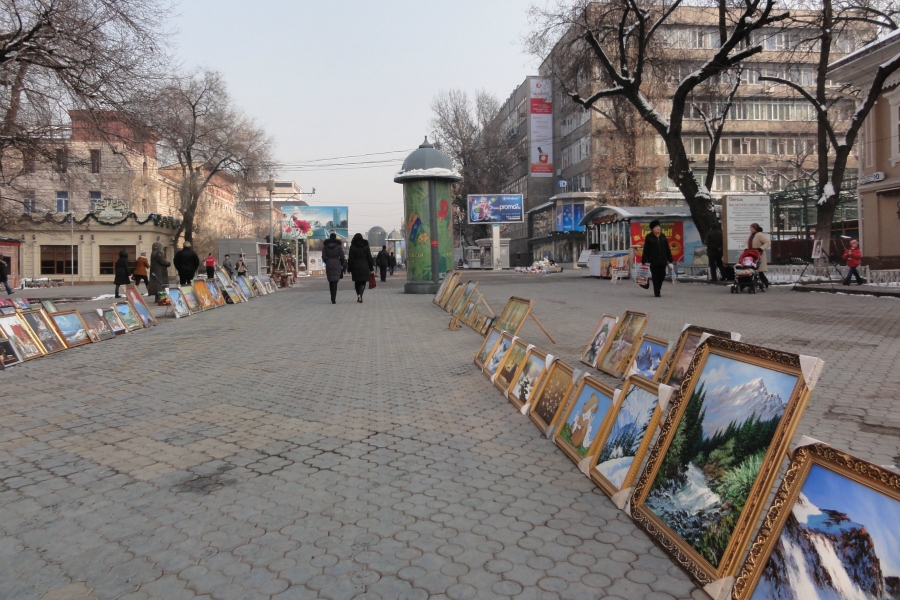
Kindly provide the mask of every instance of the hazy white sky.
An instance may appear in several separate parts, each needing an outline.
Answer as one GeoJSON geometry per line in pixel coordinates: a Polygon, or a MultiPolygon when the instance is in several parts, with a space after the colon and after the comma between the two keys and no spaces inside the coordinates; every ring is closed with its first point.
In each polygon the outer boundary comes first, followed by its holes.
{"type": "Polygon", "coordinates": [[[404,0],[330,2],[318,0],[181,0],[176,20],[178,56],[186,68],[204,66],[223,72],[236,103],[261,123],[276,140],[276,159],[288,166],[279,174],[282,179],[294,179],[306,192],[316,188],[316,195],[303,198],[312,205],[348,205],[351,233],[379,225],[390,231],[399,225],[402,215],[402,187],[392,181],[404,158],[430,132],[431,100],[442,89],[487,90],[504,101],[525,76],[536,72],[537,62],[524,52],[521,38],[529,28],[527,8],[534,0],[456,0],[452,1],[404,0]],[[405,152],[329,161],[320,164],[395,159],[389,165],[383,163],[347,170],[299,165],[312,160],[400,150],[405,152]]]}

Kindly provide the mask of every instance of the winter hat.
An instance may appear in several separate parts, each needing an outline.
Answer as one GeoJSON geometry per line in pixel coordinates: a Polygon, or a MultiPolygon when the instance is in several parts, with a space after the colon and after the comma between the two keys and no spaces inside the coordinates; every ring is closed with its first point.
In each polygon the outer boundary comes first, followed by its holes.
{"type": "Polygon", "coordinates": [[[851,245],[854,244],[858,245],[859,244],[858,240],[854,239],[851,239],[850,242],[851,245]]]}
{"type": "Polygon", "coordinates": [[[140,256],[146,256],[146,252],[142,252],[141,251],[140,256]]]}
{"type": "Polygon", "coordinates": [[[651,230],[656,227],[661,225],[659,220],[653,220],[649,223],[649,227],[651,230]]]}

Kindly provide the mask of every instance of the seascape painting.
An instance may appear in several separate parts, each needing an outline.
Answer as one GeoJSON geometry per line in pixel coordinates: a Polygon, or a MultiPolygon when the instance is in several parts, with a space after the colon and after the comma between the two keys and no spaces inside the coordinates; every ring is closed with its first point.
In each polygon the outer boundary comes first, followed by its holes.
{"type": "Polygon", "coordinates": [[[765,566],[751,600],[892,600],[900,597],[900,501],[817,464],[813,464],[803,484],[798,497],[765,566]]]}
{"type": "Polygon", "coordinates": [[[615,317],[604,315],[595,331],[591,340],[582,356],[581,361],[593,367],[596,366],[600,354],[611,332],[614,328],[617,320],[615,317]]]}
{"type": "Polygon", "coordinates": [[[532,351],[527,357],[523,366],[509,391],[509,396],[518,407],[522,406],[529,403],[541,378],[544,373],[546,366],[546,357],[532,351]]]}
{"type": "Polygon", "coordinates": [[[556,361],[552,365],[535,399],[531,410],[532,418],[539,426],[544,427],[551,425],[558,411],[562,410],[572,386],[572,368],[560,361],[556,361]]]}
{"type": "Polygon", "coordinates": [[[501,336],[501,332],[495,329],[492,329],[475,359],[476,364],[481,367],[484,365],[495,345],[501,336]]]}
{"type": "Polygon", "coordinates": [[[488,375],[493,376],[496,372],[506,355],[511,345],[512,341],[511,337],[507,335],[501,336],[501,338],[495,350],[486,363],[484,368],[488,375]]]}
{"type": "Polygon", "coordinates": [[[652,381],[654,381],[662,366],[669,347],[645,336],[642,340],[635,355],[630,368],[626,376],[636,374],[640,375],[652,381]]]}
{"type": "Polygon", "coordinates": [[[621,376],[625,369],[633,347],[646,323],[646,315],[628,311],[621,320],[613,335],[613,340],[596,368],[617,377],[621,376]]]}
{"type": "Polygon", "coordinates": [[[799,377],[710,352],[694,386],[671,442],[663,457],[645,502],[647,507],[711,565],[717,566],[726,548],[798,381],[799,377]]]}
{"type": "Polygon", "coordinates": [[[514,376],[524,359],[527,352],[527,346],[521,340],[517,340],[509,351],[505,362],[493,382],[505,393],[507,392],[514,376]]]}
{"type": "Polygon", "coordinates": [[[51,316],[60,333],[69,347],[80,345],[91,341],[84,323],[79,316],[78,312],[68,312],[56,313],[51,316]]]}
{"type": "Polygon", "coordinates": [[[566,444],[580,457],[585,457],[604,420],[607,413],[612,406],[612,395],[605,392],[585,381],[557,436],[561,440],[566,444]]]}
{"type": "Polygon", "coordinates": [[[617,490],[622,488],[651,422],[658,405],[657,395],[637,385],[631,385],[624,391],[625,395],[611,428],[599,452],[595,471],[617,490]]]}

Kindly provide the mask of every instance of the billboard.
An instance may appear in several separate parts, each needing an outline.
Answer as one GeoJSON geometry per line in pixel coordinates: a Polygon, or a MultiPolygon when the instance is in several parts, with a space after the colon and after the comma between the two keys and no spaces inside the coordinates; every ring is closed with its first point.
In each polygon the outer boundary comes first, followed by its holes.
{"type": "Polygon", "coordinates": [[[499,194],[497,195],[469,195],[467,199],[468,224],[495,224],[518,223],[524,222],[524,207],[523,194],[499,194]]]}
{"type": "Polygon", "coordinates": [[[327,239],[332,232],[336,233],[338,237],[347,239],[348,235],[348,207],[344,206],[282,206],[281,232],[283,239],[305,239],[322,240],[327,239]]]}
{"type": "MultiPolygon", "coordinates": [[[[668,240],[674,263],[682,263],[685,259],[685,255],[684,222],[680,220],[675,221],[663,221],[660,223],[661,227],[661,232],[668,240]]],[[[641,222],[631,221],[631,245],[634,250],[634,264],[640,264],[642,259],[642,252],[644,241],[647,236],[650,232],[649,221],[645,222],[641,222]]]]}
{"type": "Polygon", "coordinates": [[[530,77],[530,172],[533,177],[553,177],[553,126],[552,103],[552,83],[550,77],[530,77]]]}
{"type": "MultiPolygon", "coordinates": [[[[738,257],[747,246],[750,233],[750,224],[755,223],[759,224],[764,232],[771,232],[771,216],[770,199],[768,195],[749,194],[747,195],[729,195],[724,198],[722,219],[724,232],[725,260],[731,263],[737,262],[738,257]]],[[[766,251],[767,258],[770,258],[771,251],[766,251]]]]}

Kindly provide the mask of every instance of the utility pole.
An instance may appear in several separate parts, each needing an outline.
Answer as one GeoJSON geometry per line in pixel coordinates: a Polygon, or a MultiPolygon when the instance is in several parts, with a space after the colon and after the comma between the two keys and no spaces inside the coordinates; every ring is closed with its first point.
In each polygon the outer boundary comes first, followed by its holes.
{"type": "Polygon", "coordinates": [[[270,238],[269,261],[269,275],[271,275],[274,267],[274,226],[273,217],[274,207],[273,202],[274,182],[274,178],[269,178],[266,183],[266,188],[269,195],[269,204],[270,238]]]}

